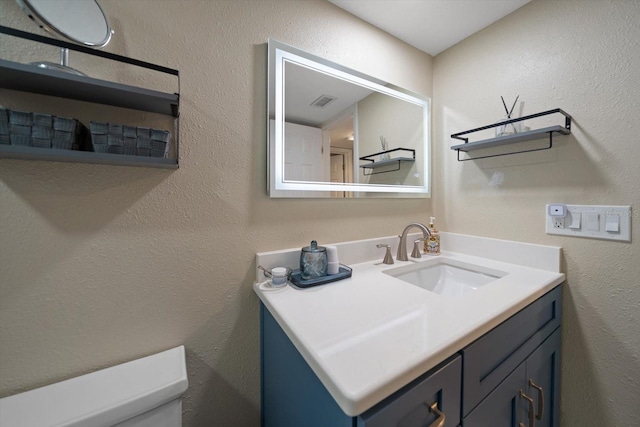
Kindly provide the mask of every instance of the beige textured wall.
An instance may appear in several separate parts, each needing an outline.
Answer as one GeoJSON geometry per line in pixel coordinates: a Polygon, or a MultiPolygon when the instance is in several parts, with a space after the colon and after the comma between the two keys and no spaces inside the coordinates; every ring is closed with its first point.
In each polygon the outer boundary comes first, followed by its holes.
{"type": "MultiPolygon", "coordinates": [[[[266,98],[266,41],[270,37],[431,97],[432,58],[357,20],[325,0],[217,0],[99,0],[117,33],[109,51],[179,69],[181,73],[181,167],[177,171],[78,164],[0,160],[0,396],[5,396],[179,345],[186,344],[190,385],[185,401],[185,426],[259,426],[259,336],[258,301],[252,290],[255,252],[306,245],[313,237],[324,243],[399,233],[404,225],[415,220],[426,221],[431,210],[430,199],[381,200],[270,200],[266,195],[266,98]]],[[[0,23],[30,31],[37,30],[11,0],[0,0],[0,23]]],[[[54,107],[58,102],[28,96],[17,99],[3,90],[0,103],[11,101],[35,108],[54,107]]],[[[145,83],[144,73],[135,73],[133,79],[145,83]]],[[[86,103],[79,110],[96,108],[86,103]]]]}
{"type": "MultiPolygon", "coordinates": [[[[268,36],[431,96],[431,59],[320,0],[272,1],[202,1],[100,0],[117,33],[109,51],[177,68],[182,74],[181,169],[173,172],[122,167],[0,160],[0,396],[4,396],[185,343],[191,384],[185,402],[185,425],[259,425],[258,304],[251,290],[254,252],[302,245],[312,237],[331,242],[397,233],[407,221],[428,219],[431,200],[269,200],[265,192],[265,43],[268,36]]],[[[639,147],[635,128],[640,110],[639,3],[634,1],[535,1],[443,54],[434,60],[434,206],[442,230],[564,246],[568,285],[565,289],[563,340],[562,425],[614,426],[635,425],[640,416],[636,402],[640,386],[640,299],[638,255],[638,216],[634,212],[632,245],[544,235],[543,208],[549,202],[640,205],[639,147]],[[500,94],[511,100],[518,94],[526,101],[525,114],[559,106],[574,116],[573,136],[558,139],[553,150],[458,164],[448,135],[501,118],[500,94]],[[489,185],[494,172],[505,174],[502,185],[489,185]]],[[[34,32],[34,28],[11,0],[0,0],[0,23],[34,32]]],[[[26,97],[25,104],[52,106],[53,101],[26,97]]]]}
{"type": "Polygon", "coordinates": [[[640,114],[640,2],[632,0],[545,1],[535,0],[509,16],[436,57],[434,61],[434,139],[435,171],[434,208],[442,230],[562,246],[568,281],[564,294],[561,415],[563,426],[637,426],[640,419],[640,288],[639,284],[640,200],[640,147],[637,127],[640,114]],[[572,136],[554,139],[554,148],[546,151],[468,162],[457,162],[449,146],[453,144],[450,134],[490,123],[504,116],[500,95],[512,103],[518,93],[525,102],[525,113],[533,113],[557,107],[563,108],[574,117],[572,136]],[[632,222],[633,244],[545,235],[544,227],[544,204],[551,203],[632,205],[634,210],[632,222]],[[491,185],[493,173],[503,173],[502,185],[491,185]]]}

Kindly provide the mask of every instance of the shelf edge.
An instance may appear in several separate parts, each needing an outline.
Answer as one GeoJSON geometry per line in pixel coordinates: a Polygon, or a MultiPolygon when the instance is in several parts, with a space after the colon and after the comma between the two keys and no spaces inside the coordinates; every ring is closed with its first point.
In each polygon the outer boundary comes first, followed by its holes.
{"type": "Polygon", "coordinates": [[[547,127],[512,135],[488,139],[455,145],[450,147],[451,149],[466,152],[472,151],[480,149],[496,147],[544,138],[544,134],[556,132],[563,135],[568,135],[572,132],[561,125],[554,125],[556,126],[547,127]]]}
{"type": "Polygon", "coordinates": [[[360,165],[360,168],[371,169],[373,169],[386,166],[393,164],[397,162],[415,162],[415,159],[402,157],[403,158],[397,158],[376,162],[363,165],[360,165]]]}
{"type": "Polygon", "coordinates": [[[173,110],[179,105],[179,95],[175,93],[163,92],[85,76],[81,76],[48,70],[41,69],[36,66],[0,59],[0,72],[2,76],[0,87],[7,89],[41,94],[96,103],[157,113],[177,117],[177,113],[173,110]],[[129,98],[131,95],[135,95],[134,102],[129,98]],[[118,96],[113,96],[116,91],[118,96]]]}
{"type": "Polygon", "coordinates": [[[173,169],[178,169],[179,165],[176,159],[171,159],[148,157],[103,153],[99,153],[83,151],[41,148],[24,146],[4,145],[0,145],[0,159],[9,159],[47,161],[74,163],[99,164],[109,165],[173,169]]]}

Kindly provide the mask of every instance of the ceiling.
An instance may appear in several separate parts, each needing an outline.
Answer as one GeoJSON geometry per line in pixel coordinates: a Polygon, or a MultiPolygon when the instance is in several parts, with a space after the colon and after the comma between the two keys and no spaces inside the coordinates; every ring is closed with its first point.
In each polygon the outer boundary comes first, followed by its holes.
{"type": "Polygon", "coordinates": [[[285,86],[284,90],[285,96],[285,121],[309,126],[322,127],[329,121],[335,118],[357,102],[371,94],[373,90],[336,77],[292,62],[285,62],[285,86]],[[314,106],[312,102],[324,96],[330,97],[334,100],[321,107],[314,106]]]}
{"type": "Polygon", "coordinates": [[[528,3],[531,0],[329,0],[330,2],[415,47],[429,54],[434,56],[528,3]]]}

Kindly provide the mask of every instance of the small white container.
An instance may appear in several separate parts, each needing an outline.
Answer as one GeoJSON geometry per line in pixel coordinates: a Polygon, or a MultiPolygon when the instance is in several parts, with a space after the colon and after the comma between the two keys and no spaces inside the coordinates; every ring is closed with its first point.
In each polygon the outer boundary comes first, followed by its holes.
{"type": "Polygon", "coordinates": [[[337,247],[332,245],[325,245],[327,252],[328,265],[327,266],[327,275],[334,275],[339,273],[339,263],[338,256],[337,247]]]}
{"type": "Polygon", "coordinates": [[[287,269],[283,267],[276,267],[271,270],[271,285],[274,287],[279,287],[287,285],[287,269]]]}

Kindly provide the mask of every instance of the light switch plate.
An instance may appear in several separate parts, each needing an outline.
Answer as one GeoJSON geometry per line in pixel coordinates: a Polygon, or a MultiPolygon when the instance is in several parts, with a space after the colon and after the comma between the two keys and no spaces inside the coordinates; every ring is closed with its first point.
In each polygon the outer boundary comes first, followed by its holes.
{"type": "Polygon", "coordinates": [[[570,229],[575,230],[579,230],[581,229],[581,225],[582,215],[578,213],[578,214],[569,215],[570,219],[569,226],[570,229]]]}
{"type": "Polygon", "coordinates": [[[587,231],[600,231],[600,214],[597,212],[587,212],[583,214],[586,215],[586,227],[587,231]]]}
{"type": "Polygon", "coordinates": [[[620,230],[620,216],[616,215],[607,215],[605,219],[605,231],[612,232],[619,232],[620,230]]]}
{"type": "Polygon", "coordinates": [[[549,234],[629,242],[631,241],[631,206],[625,206],[581,205],[566,205],[566,216],[563,227],[558,227],[556,219],[549,214],[549,207],[554,205],[546,205],[546,233],[549,234]],[[615,227],[610,224],[618,222],[618,231],[615,231],[615,227]]]}

